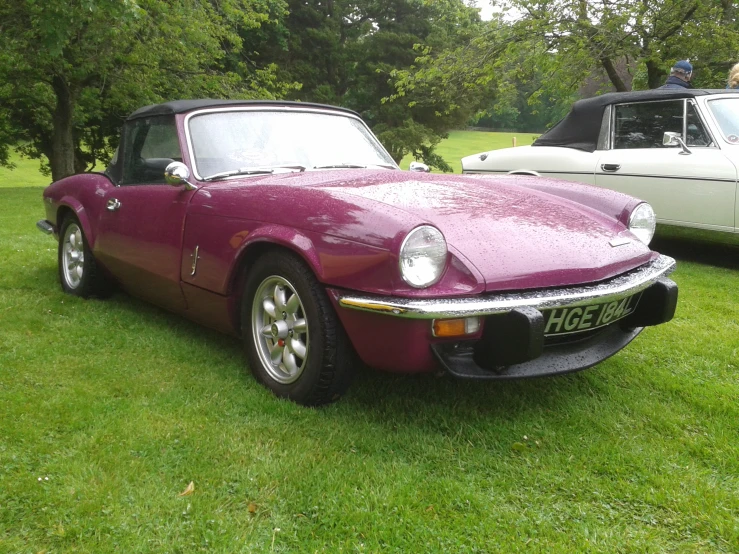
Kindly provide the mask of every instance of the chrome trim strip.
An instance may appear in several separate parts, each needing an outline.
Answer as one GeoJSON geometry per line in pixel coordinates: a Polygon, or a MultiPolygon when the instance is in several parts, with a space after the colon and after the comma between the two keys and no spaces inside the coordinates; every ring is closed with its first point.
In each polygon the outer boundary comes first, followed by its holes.
{"type": "Polygon", "coordinates": [[[37,228],[44,233],[48,235],[52,235],[54,231],[54,229],[52,225],[46,220],[39,220],[36,224],[37,228]]]}
{"type": "Polygon", "coordinates": [[[594,175],[594,171],[557,171],[535,170],[523,169],[520,168],[508,170],[506,169],[500,170],[475,169],[463,170],[463,174],[473,175],[476,174],[496,174],[509,176],[524,175],[528,175],[523,173],[514,173],[521,171],[534,171],[539,174],[544,175],[554,174],[569,175],[594,175]]]}
{"type": "Polygon", "coordinates": [[[196,245],[194,251],[191,256],[192,261],[191,268],[191,273],[190,275],[194,277],[196,273],[197,269],[197,265],[198,261],[200,258],[198,254],[199,250],[199,245],[196,245]]]}
{"type": "MultiPolygon", "coordinates": [[[[725,178],[706,178],[668,175],[646,174],[612,173],[608,173],[601,171],[595,173],[595,177],[602,177],[606,176],[613,177],[633,177],[642,178],[659,179],[682,180],[708,182],[720,182],[735,183],[737,179],[725,178]]],[[[693,148],[702,148],[700,147],[690,147],[693,148]]]]}
{"type": "MultiPolygon", "coordinates": [[[[733,183],[737,180],[728,178],[706,178],[666,175],[646,174],[609,173],[601,171],[591,171],[587,172],[577,171],[558,171],[536,170],[541,176],[551,176],[560,175],[566,177],[570,175],[583,175],[619,177],[656,178],[662,179],[700,181],[711,182],[724,182],[733,183]]],[[[474,170],[463,170],[463,174],[471,175],[478,174],[506,175],[515,176],[511,171],[522,171],[520,170],[492,170],[476,169],[474,170]]],[[[704,148],[702,147],[690,147],[693,148],[704,148]]]]}
{"type": "Polygon", "coordinates": [[[661,255],[656,259],[631,271],[600,283],[551,289],[540,289],[533,291],[509,292],[471,297],[428,299],[412,299],[389,297],[362,296],[351,293],[339,294],[338,299],[339,305],[345,308],[384,314],[411,319],[433,319],[483,316],[508,312],[514,309],[526,307],[533,307],[539,310],[592,304],[610,301],[637,293],[647,288],[660,278],[670,274],[676,267],[675,260],[667,256],[661,255]]]}

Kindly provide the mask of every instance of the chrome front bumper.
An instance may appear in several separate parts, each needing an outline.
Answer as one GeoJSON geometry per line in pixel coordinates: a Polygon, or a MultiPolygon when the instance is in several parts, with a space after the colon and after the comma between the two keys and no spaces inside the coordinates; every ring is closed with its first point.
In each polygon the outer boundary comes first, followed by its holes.
{"type": "Polygon", "coordinates": [[[519,292],[509,292],[468,297],[421,299],[408,299],[393,297],[365,296],[352,293],[339,293],[338,298],[339,305],[346,308],[410,319],[438,319],[483,316],[504,313],[527,307],[541,310],[553,308],[559,308],[607,302],[643,291],[662,278],[673,272],[676,266],[675,260],[661,254],[658,258],[631,271],[617,276],[611,279],[594,284],[519,292]]]}

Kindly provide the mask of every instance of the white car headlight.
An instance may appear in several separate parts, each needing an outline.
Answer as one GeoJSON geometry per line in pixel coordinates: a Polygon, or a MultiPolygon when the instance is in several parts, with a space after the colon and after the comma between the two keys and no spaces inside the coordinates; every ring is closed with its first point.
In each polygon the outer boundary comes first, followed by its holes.
{"type": "Polygon", "coordinates": [[[437,282],[445,269],[448,251],[446,242],[441,232],[433,226],[423,225],[412,230],[405,238],[400,249],[399,265],[402,278],[409,285],[416,288],[425,288],[437,282]]]}
{"type": "Polygon", "coordinates": [[[652,207],[645,202],[640,204],[634,209],[629,218],[629,231],[645,244],[648,245],[652,239],[654,235],[656,227],[656,215],[652,207]]]}

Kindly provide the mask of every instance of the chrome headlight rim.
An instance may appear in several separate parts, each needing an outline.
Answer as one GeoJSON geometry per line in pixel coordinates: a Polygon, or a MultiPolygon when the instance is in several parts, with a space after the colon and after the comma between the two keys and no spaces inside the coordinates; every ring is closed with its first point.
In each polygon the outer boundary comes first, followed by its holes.
{"type": "Polygon", "coordinates": [[[416,227],[409,231],[400,246],[398,258],[398,266],[401,277],[406,284],[415,289],[424,289],[432,286],[439,282],[445,271],[448,257],[448,246],[445,238],[442,232],[434,226],[429,224],[424,224],[416,227]],[[404,252],[410,240],[418,233],[425,231],[437,234],[443,244],[444,252],[441,262],[435,272],[433,279],[422,281],[415,281],[408,276],[404,268],[404,260],[405,262],[404,252]]]}
{"type": "Polygon", "coordinates": [[[628,230],[643,243],[648,246],[653,238],[656,230],[656,214],[651,205],[647,202],[641,202],[630,213],[628,221],[628,230]],[[634,228],[634,221],[638,216],[648,221],[652,225],[649,227],[644,227],[634,228]],[[644,210],[648,210],[646,214],[642,213],[644,210]]]}

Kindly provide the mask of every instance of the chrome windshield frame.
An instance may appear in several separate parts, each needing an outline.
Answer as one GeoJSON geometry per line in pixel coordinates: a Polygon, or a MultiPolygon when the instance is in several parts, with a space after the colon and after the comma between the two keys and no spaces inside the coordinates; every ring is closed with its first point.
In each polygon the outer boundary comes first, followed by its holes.
{"type": "Polygon", "coordinates": [[[203,177],[199,172],[194,152],[190,128],[190,119],[194,117],[212,113],[235,112],[261,112],[314,113],[349,118],[360,122],[374,141],[379,150],[385,153],[390,161],[394,161],[392,157],[382,144],[367,125],[361,118],[349,113],[342,112],[319,108],[287,106],[246,106],[200,109],[186,114],[183,121],[184,129],[188,152],[191,162],[193,171],[193,175],[196,180],[202,181],[203,177]]]}

